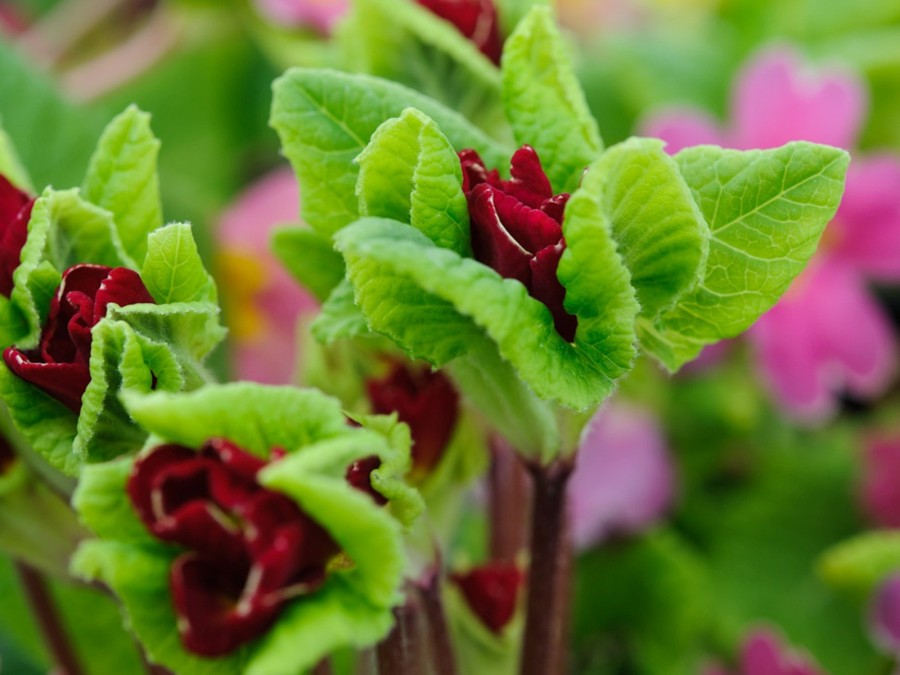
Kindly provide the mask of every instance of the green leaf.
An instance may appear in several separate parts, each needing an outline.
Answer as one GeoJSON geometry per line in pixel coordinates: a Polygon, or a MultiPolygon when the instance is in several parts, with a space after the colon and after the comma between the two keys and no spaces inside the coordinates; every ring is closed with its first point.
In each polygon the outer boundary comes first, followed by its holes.
{"type": "Polygon", "coordinates": [[[60,282],[62,273],[74,264],[91,263],[112,267],[125,266],[134,268],[135,264],[123,249],[110,213],[85,201],[76,190],[56,191],[48,187],[34,205],[30,222],[28,238],[21,254],[21,262],[14,272],[14,288],[10,297],[27,321],[29,331],[18,346],[28,346],[36,344],[52,298],[60,282]]]}
{"type": "Polygon", "coordinates": [[[564,341],[556,331],[548,308],[528,295],[525,287],[517,281],[503,279],[489,267],[437,246],[414,228],[390,220],[365,218],[336,235],[336,247],[344,254],[357,302],[373,329],[390,337],[412,357],[424,359],[437,366],[466,353],[485,333],[496,343],[499,357],[510,362],[520,377],[541,399],[555,400],[570,408],[583,409],[598,403],[611,391],[614,380],[628,370],[633,354],[631,326],[637,308],[626,270],[617,262],[613,244],[591,208],[584,212],[589,195],[570,199],[566,217],[569,247],[560,265],[560,278],[574,296],[570,307],[579,311],[579,325],[574,344],[564,341]],[[594,285],[595,279],[578,269],[578,257],[582,253],[593,261],[583,267],[597,272],[604,285],[594,285]],[[608,269],[610,262],[619,268],[608,269]]]}
{"type": "Polygon", "coordinates": [[[320,302],[324,302],[332,291],[342,280],[345,274],[343,259],[333,248],[330,238],[324,237],[310,229],[299,227],[288,227],[275,230],[271,243],[272,250],[287,270],[300,284],[314,295],[320,302]]]}
{"type": "Polygon", "coordinates": [[[705,262],[710,231],[675,163],[663,150],[663,142],[653,139],[633,138],[610,148],[589,169],[582,183],[582,190],[599,196],[620,254],[631,275],[631,283],[636,290],[642,316],[652,318],[672,305],[677,297],[694,285],[705,262]]]}
{"type": "Polygon", "coordinates": [[[158,304],[200,302],[217,303],[217,295],[215,283],[212,278],[206,271],[194,240],[190,224],[184,223],[172,223],[150,234],[146,245],[147,251],[141,271],[141,277],[150,293],[158,304]]]}
{"type": "Polygon", "coordinates": [[[900,570],[900,533],[889,530],[862,533],[827,550],[820,560],[818,568],[820,576],[833,587],[844,590],[861,599],[867,599],[888,576],[900,570]]]}
{"type": "Polygon", "coordinates": [[[268,387],[247,382],[206,387],[190,393],[173,393],[159,392],[145,396],[127,393],[123,396],[126,407],[137,422],[147,430],[171,441],[196,448],[211,437],[227,438],[259,456],[268,457],[272,448],[281,447],[289,451],[311,443],[338,435],[346,430],[346,421],[338,401],[313,390],[304,390],[288,387],[268,387]]]}
{"type": "Polygon", "coordinates": [[[322,307],[321,311],[312,324],[312,334],[317,340],[325,344],[330,344],[340,339],[357,337],[368,333],[368,326],[365,316],[355,304],[353,287],[345,278],[334,289],[322,307]]]}
{"type": "Polygon", "coordinates": [[[385,122],[375,131],[369,143],[357,160],[360,168],[357,187],[360,215],[390,218],[402,222],[409,222],[439,246],[453,250],[462,255],[470,254],[468,204],[462,189],[462,169],[456,152],[433,120],[415,109],[406,109],[399,117],[385,122]]]}
{"type": "Polygon", "coordinates": [[[849,156],[843,150],[796,141],[774,150],[735,151],[708,146],[685,149],[674,157],[709,225],[711,238],[705,272],[696,288],[681,297],[671,310],[662,314],[655,324],[642,319],[638,329],[643,347],[673,371],[696,356],[705,345],[740,334],[773,305],[811,258],[822,233],[840,203],[849,156]]]}
{"type": "Polygon", "coordinates": [[[503,110],[500,72],[498,68],[450,23],[419,4],[405,0],[359,0],[339,28],[337,38],[350,70],[366,73],[397,82],[422,93],[454,109],[495,137],[508,138],[509,132],[503,110]]]}
{"type": "Polygon", "coordinates": [[[355,193],[358,171],[354,160],[363,150],[377,127],[386,120],[400,115],[405,108],[418,108],[436,122],[455,149],[476,148],[489,165],[506,165],[512,152],[493,141],[457,113],[418,93],[397,84],[376,78],[327,70],[292,69],[275,82],[271,124],[279,134],[284,153],[291,162],[300,182],[303,219],[324,236],[329,236],[358,218],[358,201],[355,193]]]}
{"type": "Polygon", "coordinates": [[[590,112],[550,8],[538,6],[532,9],[520,23],[505,45],[502,63],[504,104],[518,145],[527,144],[534,147],[541,159],[542,165],[556,192],[571,192],[576,189],[584,169],[597,158],[604,149],[597,125],[590,112]]]}
{"type": "Polygon", "coordinates": [[[4,129],[0,125],[0,175],[2,175],[19,188],[32,193],[34,189],[26,169],[22,164],[15,149],[14,144],[4,129]]]}
{"type": "Polygon", "coordinates": [[[121,240],[126,251],[136,260],[142,260],[147,250],[147,235],[163,224],[156,164],[160,144],[150,129],[150,116],[132,105],[108,124],[90,161],[83,185],[83,194],[88,201],[112,213],[121,240]]]}

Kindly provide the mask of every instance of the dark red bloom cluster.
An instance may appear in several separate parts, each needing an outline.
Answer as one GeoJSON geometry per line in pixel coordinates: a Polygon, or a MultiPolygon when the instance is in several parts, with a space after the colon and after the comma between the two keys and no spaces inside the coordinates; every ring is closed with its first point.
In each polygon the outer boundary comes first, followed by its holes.
{"type": "Polygon", "coordinates": [[[412,442],[412,463],[411,478],[421,478],[429,474],[438,463],[452,436],[459,415],[459,397],[451,382],[441,373],[425,368],[416,367],[395,361],[386,377],[379,379],[372,379],[367,382],[367,392],[374,413],[379,414],[397,412],[399,420],[410,426],[412,442]]]}
{"type": "Polygon", "coordinates": [[[175,560],[170,571],[170,585],[181,637],[186,648],[198,654],[213,657],[224,655],[267,631],[289,600],[315,591],[325,581],[327,564],[340,550],[332,538],[288,497],[260,486],[255,476],[267,463],[224,439],[208,441],[199,451],[173,444],[159,446],[136,462],[127,485],[128,494],[142,521],[157,538],[189,549],[175,560]]]}
{"type": "Polygon", "coordinates": [[[43,328],[37,349],[24,351],[12,346],[3,352],[3,359],[12,372],[22,379],[38,387],[64,404],[76,413],[80,412],[82,396],[90,381],[89,361],[92,341],[92,329],[105,315],[110,303],[121,306],[154,302],[138,274],[129,268],[111,268],[99,265],[82,264],[71,267],[63,274],[61,283],[52,301],[47,320],[43,328]]]}
{"type": "Polygon", "coordinates": [[[499,64],[502,51],[502,41],[500,37],[497,12],[493,0],[418,0],[419,4],[430,10],[434,14],[451,23],[467,38],[488,58],[495,64],[499,64]]]}
{"type": "Polygon", "coordinates": [[[488,171],[477,152],[470,149],[459,153],[463,174],[463,189],[468,199],[472,245],[475,258],[492,268],[505,278],[516,279],[525,285],[531,296],[545,304],[553,316],[556,329],[563,338],[572,342],[577,326],[577,319],[563,308],[565,290],[557,277],[557,270],[561,256],[566,246],[562,230],[563,213],[570,194],[564,193],[555,195],[534,149],[525,144],[514,154],[511,161],[511,181],[501,180],[496,169],[488,171]]]}
{"type": "Polygon", "coordinates": [[[459,587],[470,608],[480,619],[487,628],[499,635],[515,614],[519,592],[525,580],[524,574],[519,567],[511,563],[494,562],[472,569],[466,573],[450,575],[451,581],[459,587]]]}
{"type": "Polygon", "coordinates": [[[0,174],[0,295],[9,298],[13,288],[13,273],[20,263],[20,256],[27,239],[27,229],[35,199],[25,192],[17,188],[4,176],[0,174]]]}

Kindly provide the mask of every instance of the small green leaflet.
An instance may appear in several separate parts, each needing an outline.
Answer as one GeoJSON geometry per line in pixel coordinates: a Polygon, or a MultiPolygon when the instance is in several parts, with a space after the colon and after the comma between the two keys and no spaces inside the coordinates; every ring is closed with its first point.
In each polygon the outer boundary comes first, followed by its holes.
{"type": "Polygon", "coordinates": [[[455,149],[476,148],[489,165],[504,166],[513,152],[492,140],[457,113],[419,93],[388,81],[362,75],[352,75],[335,71],[311,69],[291,69],[275,82],[271,124],[279,134],[284,153],[291,162],[300,183],[303,219],[324,236],[329,236],[358,218],[356,190],[358,167],[354,161],[363,150],[379,125],[410,107],[418,109],[436,121],[455,149]]]}
{"type": "Polygon", "coordinates": [[[824,554],[818,565],[819,575],[833,587],[846,591],[855,597],[865,600],[888,576],[900,572],[900,532],[891,530],[869,532],[858,535],[833,547],[824,554]]]}
{"type": "Polygon", "coordinates": [[[141,270],[141,276],[148,290],[158,304],[179,302],[196,302],[217,303],[217,295],[215,283],[204,267],[191,231],[191,226],[186,223],[173,223],[150,234],[146,245],[147,251],[141,270]]]}
{"type": "Polygon", "coordinates": [[[590,112],[551,11],[548,7],[536,6],[523,19],[505,45],[502,63],[504,104],[518,145],[528,144],[536,150],[555,192],[572,192],[577,188],[584,169],[600,156],[603,146],[597,125],[590,112]]]}
{"type": "Polygon", "coordinates": [[[674,158],[710,228],[709,256],[700,283],[654,323],[641,319],[639,333],[643,347],[673,371],[696,356],[704,346],[741,333],[772,306],[809,261],[826,225],[833,216],[841,199],[849,155],[840,149],[797,141],[773,150],[738,151],[706,146],[685,149],[674,158]]]}
{"type": "Polygon", "coordinates": [[[357,189],[360,215],[382,217],[410,223],[438,245],[464,255],[470,255],[468,205],[462,189],[462,171],[456,152],[434,121],[415,109],[406,109],[399,117],[385,122],[375,131],[369,143],[357,160],[360,167],[357,189]]]}
{"type": "Polygon", "coordinates": [[[381,77],[410,87],[459,112],[485,131],[496,137],[507,139],[510,135],[503,111],[500,74],[498,68],[450,23],[418,4],[407,0],[358,0],[338,30],[337,41],[345,57],[347,69],[381,77]]]}
{"type": "Polygon", "coordinates": [[[163,224],[157,173],[157,157],[160,144],[150,129],[150,115],[142,112],[132,105],[109,123],[100,138],[87,170],[82,189],[87,200],[111,213],[125,249],[134,260],[141,260],[146,252],[148,234],[163,224]]]}

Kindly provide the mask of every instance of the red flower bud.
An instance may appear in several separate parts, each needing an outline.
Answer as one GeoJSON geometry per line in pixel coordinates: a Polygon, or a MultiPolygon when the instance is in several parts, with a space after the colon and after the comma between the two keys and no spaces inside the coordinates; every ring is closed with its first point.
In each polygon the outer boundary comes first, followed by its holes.
{"type": "Polygon", "coordinates": [[[0,174],[0,295],[9,298],[13,288],[13,273],[20,263],[21,251],[25,244],[27,237],[27,230],[33,206],[36,199],[12,185],[6,177],[0,174]]]}
{"type": "Polygon", "coordinates": [[[515,614],[519,592],[525,580],[523,572],[513,563],[489,563],[473,569],[464,574],[453,574],[450,578],[460,589],[470,608],[490,631],[499,635],[515,614]]]}
{"type": "Polygon", "coordinates": [[[495,64],[499,64],[502,50],[502,43],[499,32],[498,20],[496,8],[492,0],[418,0],[419,4],[423,6],[439,17],[451,23],[487,57],[495,64]]]}
{"type": "Polygon", "coordinates": [[[273,624],[288,600],[314,592],[325,581],[327,564],[340,550],[332,538],[288,497],[260,486],[255,476],[266,463],[226,440],[217,439],[206,442],[199,452],[179,445],[161,445],[136,461],[126,488],[133,505],[149,531],[159,538],[188,549],[174,561],[170,575],[170,585],[181,637],[186,648],[195,653],[212,657],[224,655],[264,633],[273,624]]]}
{"type": "Polygon", "coordinates": [[[562,229],[563,212],[570,195],[564,193],[555,195],[534,149],[525,145],[514,154],[511,161],[511,181],[500,180],[497,170],[488,171],[476,151],[467,149],[459,153],[463,174],[463,187],[469,206],[472,247],[476,259],[492,268],[504,277],[518,280],[525,285],[531,296],[545,304],[551,312],[557,332],[570,343],[574,338],[578,320],[564,309],[565,289],[557,278],[557,270],[565,245],[562,229]]]}
{"type": "Polygon", "coordinates": [[[71,267],[65,272],[52,302],[37,349],[24,351],[11,346],[4,351],[3,357],[6,364],[15,375],[46,392],[77,413],[81,410],[81,399],[90,380],[89,362],[92,340],[92,329],[105,315],[109,304],[125,305],[155,302],[137,273],[127,268],[113,268],[97,265],[82,264],[71,267]]]}
{"type": "Polygon", "coordinates": [[[412,477],[423,477],[432,471],[441,458],[452,436],[459,415],[459,397],[451,382],[441,373],[422,368],[414,368],[396,361],[385,378],[368,380],[366,387],[374,413],[383,414],[397,413],[399,420],[409,425],[412,439],[412,477]]]}

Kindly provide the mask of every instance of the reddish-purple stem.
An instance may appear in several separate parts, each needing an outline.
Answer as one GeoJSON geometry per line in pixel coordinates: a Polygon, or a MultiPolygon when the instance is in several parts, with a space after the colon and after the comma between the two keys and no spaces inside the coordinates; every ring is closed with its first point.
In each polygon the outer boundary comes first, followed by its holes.
{"type": "Polygon", "coordinates": [[[376,648],[376,654],[379,675],[424,675],[426,671],[420,636],[418,628],[418,609],[413,598],[408,596],[407,603],[394,609],[395,625],[389,634],[376,648]]]}
{"type": "Polygon", "coordinates": [[[489,476],[489,507],[490,529],[489,551],[491,560],[499,562],[515,562],[526,544],[527,538],[526,526],[529,501],[529,486],[526,472],[516,454],[506,441],[498,436],[491,438],[491,464],[489,476]]]}
{"type": "Polygon", "coordinates": [[[445,612],[442,600],[440,581],[438,574],[433,574],[426,585],[420,586],[419,593],[425,617],[428,634],[428,641],[430,648],[430,658],[433,669],[434,675],[457,675],[457,668],[455,654],[451,640],[445,612]]]}

